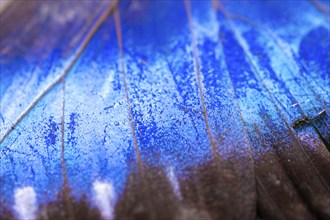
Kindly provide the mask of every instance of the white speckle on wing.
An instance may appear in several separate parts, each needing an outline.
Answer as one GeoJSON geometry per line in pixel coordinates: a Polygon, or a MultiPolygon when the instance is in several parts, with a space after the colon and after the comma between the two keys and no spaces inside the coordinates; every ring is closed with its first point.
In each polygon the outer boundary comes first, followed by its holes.
{"type": "Polygon", "coordinates": [[[36,194],[33,188],[31,187],[24,187],[15,190],[14,198],[15,202],[14,209],[16,211],[18,219],[36,219],[37,206],[36,203],[36,194]]]}
{"type": "Polygon", "coordinates": [[[182,198],[181,195],[179,183],[172,167],[170,167],[169,169],[168,167],[166,174],[169,180],[172,187],[173,191],[177,197],[181,199],[182,198]]]}
{"type": "Polygon", "coordinates": [[[93,192],[94,196],[93,197],[96,205],[100,211],[102,216],[105,220],[109,220],[113,219],[114,200],[114,196],[115,194],[112,184],[108,182],[102,182],[98,180],[94,182],[93,187],[93,192]]]}

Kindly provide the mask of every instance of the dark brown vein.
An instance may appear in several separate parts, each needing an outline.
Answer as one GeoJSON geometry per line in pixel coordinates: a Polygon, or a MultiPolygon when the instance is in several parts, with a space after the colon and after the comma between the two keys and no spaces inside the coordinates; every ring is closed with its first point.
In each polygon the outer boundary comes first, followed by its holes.
{"type": "Polygon", "coordinates": [[[220,155],[219,156],[218,147],[212,132],[210,125],[204,98],[202,78],[200,70],[199,62],[198,57],[198,52],[195,35],[192,18],[191,7],[190,0],[184,0],[185,7],[191,36],[191,45],[193,50],[193,54],[195,69],[200,100],[203,111],[203,116],[205,123],[207,135],[208,135],[212,149],[212,152],[216,162],[216,165],[219,171],[218,175],[220,179],[219,183],[219,187],[223,189],[222,191],[222,195],[224,202],[225,210],[228,216],[233,216],[232,210],[232,206],[234,206],[233,201],[229,199],[227,181],[223,173],[225,172],[224,166],[224,162],[220,155]]]}
{"type": "Polygon", "coordinates": [[[150,214],[150,218],[151,220],[155,220],[156,218],[156,213],[155,213],[150,200],[148,199],[147,186],[147,182],[145,179],[145,175],[141,158],[137,139],[135,126],[134,123],[131,106],[129,94],[126,77],[126,71],[123,54],[123,48],[122,33],[120,17],[119,11],[118,7],[114,12],[114,18],[118,44],[120,56],[120,70],[122,77],[121,76],[122,80],[124,86],[126,102],[127,102],[127,111],[129,118],[133,140],[135,154],[137,159],[139,174],[139,175],[141,179],[142,186],[142,190],[146,203],[147,208],[150,214]]]}
{"type": "Polygon", "coordinates": [[[209,122],[207,111],[205,104],[203,89],[203,85],[202,82],[200,69],[198,59],[198,51],[197,49],[195,35],[193,26],[192,22],[191,7],[190,0],[184,0],[186,12],[188,20],[190,30],[191,38],[191,45],[193,50],[193,54],[195,69],[197,80],[199,95],[203,112],[203,116],[205,123],[206,127],[206,131],[208,135],[212,149],[213,153],[216,158],[219,157],[216,141],[215,140],[210,127],[209,122]]]}
{"type": "Polygon", "coordinates": [[[65,80],[63,77],[61,81],[62,85],[62,112],[61,131],[61,147],[62,145],[61,152],[61,163],[63,179],[63,194],[65,201],[66,208],[69,215],[69,219],[72,220],[74,219],[73,209],[71,204],[69,194],[70,190],[69,189],[67,176],[65,158],[65,80]]]}
{"type": "MultiPolygon", "coordinates": [[[[242,111],[236,98],[235,100],[235,97],[237,97],[235,89],[231,78],[227,70],[226,73],[228,79],[230,83],[230,87],[233,92],[234,99],[233,97],[236,107],[237,111],[238,109],[240,119],[242,123],[244,134],[243,133],[245,142],[247,144],[249,156],[253,162],[254,164],[254,155],[252,149],[251,144],[248,137],[248,131],[246,125],[246,124],[243,118],[242,111]]],[[[221,10],[223,6],[217,1],[219,0],[211,0],[213,10],[215,14],[218,10],[221,10]]],[[[246,18],[239,15],[237,15],[231,14],[231,15],[227,14],[232,18],[236,18],[244,21],[249,23],[250,21],[246,18]]],[[[255,172],[253,168],[252,172],[255,177],[255,172]]],[[[226,64],[225,62],[226,68],[227,69],[228,69],[226,64]]]]}
{"type": "Polygon", "coordinates": [[[32,109],[54,86],[61,82],[63,78],[67,77],[66,76],[70,71],[80,56],[85,49],[92,38],[97,31],[107,18],[114,10],[118,4],[119,0],[114,0],[114,4],[113,2],[109,7],[101,16],[96,22],[95,24],[87,34],[78,48],[76,53],[74,54],[72,59],[70,63],[58,77],[40,93],[35,98],[21,114],[14,122],[11,126],[4,134],[0,139],[0,144],[5,139],[16,126],[32,109]]]}
{"type": "MultiPolygon", "coordinates": [[[[277,205],[277,204],[274,203],[272,199],[270,199],[267,192],[268,190],[264,185],[259,179],[258,175],[255,176],[255,177],[257,185],[259,186],[260,193],[265,195],[264,197],[267,202],[271,207],[277,214],[277,215],[281,217],[281,219],[285,219],[285,216],[283,216],[283,213],[282,213],[277,205]]],[[[259,204],[258,203],[260,203],[260,200],[259,202],[257,201],[257,207],[261,205],[259,204]]]]}
{"type": "MultiPolygon", "coordinates": [[[[248,131],[246,123],[243,118],[242,111],[236,98],[235,100],[235,97],[237,97],[236,91],[234,87],[233,83],[228,71],[226,71],[225,72],[227,79],[228,77],[230,89],[232,90],[234,104],[239,114],[239,118],[240,118],[244,133],[242,134],[244,137],[244,142],[246,145],[248,153],[249,158],[251,159],[251,163],[254,164],[254,155],[249,138],[248,131]]],[[[213,12],[215,13],[222,7],[217,0],[211,0],[212,2],[213,12]]],[[[256,185],[257,180],[257,176],[255,173],[255,169],[252,168],[251,171],[252,174],[255,178],[255,188],[254,190],[256,193],[257,189],[256,185]]],[[[227,70],[228,70],[227,64],[224,61],[224,65],[225,65],[227,70]]],[[[248,19],[244,19],[245,21],[248,19]]],[[[234,15],[230,16],[233,17],[233,16],[234,15]]],[[[241,18],[240,15],[239,18],[241,18]]]]}
{"type": "Polygon", "coordinates": [[[126,72],[123,55],[122,43],[122,39],[121,24],[120,19],[119,10],[115,10],[114,15],[115,24],[117,37],[118,45],[120,53],[120,71],[122,75],[122,81],[124,85],[126,102],[127,102],[127,110],[131,127],[132,134],[135,153],[136,155],[139,168],[142,168],[142,163],[139,150],[138,148],[138,144],[136,134],[135,127],[132,114],[131,109],[130,99],[128,89],[126,78],[126,72]]]}

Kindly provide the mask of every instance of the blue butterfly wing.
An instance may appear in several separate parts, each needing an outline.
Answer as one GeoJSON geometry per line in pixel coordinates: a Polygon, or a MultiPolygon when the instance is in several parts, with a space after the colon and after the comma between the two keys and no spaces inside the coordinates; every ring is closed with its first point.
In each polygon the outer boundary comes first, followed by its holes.
{"type": "Polygon", "coordinates": [[[327,218],[330,214],[328,209],[330,176],[327,171],[330,163],[329,149],[329,27],[327,2],[262,1],[124,1],[119,3],[115,1],[83,2],[45,2],[39,3],[12,3],[1,15],[1,146],[1,211],[3,217],[64,219],[68,218],[141,219],[218,219],[224,217],[232,219],[271,218],[327,218]],[[11,19],[17,16],[21,17],[17,22],[11,19]],[[32,210],[24,212],[28,204],[32,210]],[[29,203],[23,198],[31,198],[29,203]]]}

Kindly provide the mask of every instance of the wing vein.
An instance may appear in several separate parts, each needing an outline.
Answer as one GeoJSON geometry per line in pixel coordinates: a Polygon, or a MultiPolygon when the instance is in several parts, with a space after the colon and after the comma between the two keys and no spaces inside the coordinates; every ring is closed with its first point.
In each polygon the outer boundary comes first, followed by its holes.
{"type": "Polygon", "coordinates": [[[4,140],[17,125],[33,108],[46,94],[66,77],[66,76],[70,71],[78,59],[87,46],[94,35],[100,27],[114,10],[118,4],[119,0],[114,0],[114,4],[113,2],[109,7],[98,19],[91,29],[87,34],[80,46],[78,48],[76,53],[74,53],[73,57],[69,64],[57,78],[41,92],[35,98],[12,124],[9,129],[7,129],[3,136],[0,139],[0,144],[4,140]]]}

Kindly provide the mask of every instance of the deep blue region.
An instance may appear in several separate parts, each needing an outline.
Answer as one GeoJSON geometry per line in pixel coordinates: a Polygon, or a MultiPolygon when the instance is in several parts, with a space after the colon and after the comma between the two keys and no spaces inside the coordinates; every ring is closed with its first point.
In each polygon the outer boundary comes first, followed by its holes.
{"type": "Polygon", "coordinates": [[[223,44],[224,52],[228,70],[231,79],[238,99],[246,96],[246,92],[244,88],[254,89],[261,93],[261,89],[257,82],[259,82],[255,76],[252,71],[250,66],[247,61],[243,50],[235,38],[231,30],[230,30],[222,24],[220,27],[220,33],[224,35],[223,44]]]}
{"type": "Polygon", "coordinates": [[[4,117],[3,117],[1,113],[0,114],[0,119],[3,124],[5,123],[4,117]]]}
{"type": "Polygon", "coordinates": [[[0,64],[0,100],[6,92],[9,86],[12,84],[13,80],[17,74],[23,75],[27,76],[26,75],[28,71],[17,71],[17,66],[26,66],[26,61],[25,61],[21,58],[12,58],[14,59],[10,60],[10,63],[5,63],[8,61],[4,60],[7,58],[2,55],[1,53],[0,58],[1,62],[6,62],[0,64]]]}
{"type": "MultiPolygon", "coordinates": [[[[138,1],[142,6],[146,6],[142,10],[135,13],[127,10],[127,4],[131,3],[131,0],[121,2],[121,15],[123,32],[127,32],[127,35],[133,35],[137,37],[133,40],[134,42],[138,41],[138,44],[132,45],[135,54],[147,57],[151,61],[155,59],[154,54],[149,51],[135,50],[138,48],[146,46],[149,48],[154,48],[154,51],[159,51],[169,55],[172,49],[166,46],[172,41],[176,41],[179,34],[182,34],[183,29],[187,23],[186,13],[184,7],[184,1],[138,1]]],[[[126,39],[123,35],[124,46],[130,39],[126,39]]]]}
{"type": "Polygon", "coordinates": [[[67,124],[67,132],[66,143],[67,141],[66,148],[66,152],[70,152],[70,160],[77,160],[80,156],[78,148],[76,146],[78,138],[76,133],[75,131],[78,125],[79,125],[78,121],[80,117],[80,116],[78,113],[72,112],[69,117],[69,122],[65,123],[67,124]]]}
{"type": "Polygon", "coordinates": [[[305,35],[300,44],[299,51],[300,60],[306,64],[310,71],[314,72],[314,71],[319,73],[323,80],[329,80],[330,74],[330,34],[329,30],[324,27],[320,26],[312,30],[307,34],[305,35]]]}
{"type": "MultiPolygon", "coordinates": [[[[153,7],[150,11],[150,17],[157,17],[152,27],[147,29],[153,29],[157,37],[161,37],[162,40],[156,40],[152,32],[149,36],[148,42],[154,42],[150,45],[165,45],[163,46],[159,46],[163,52],[168,63],[168,67],[172,75],[176,85],[176,89],[182,99],[181,105],[186,108],[193,108],[200,105],[198,100],[198,90],[197,85],[190,85],[196,81],[194,72],[193,53],[187,55],[191,57],[191,59],[185,59],[183,58],[179,60],[171,54],[176,54],[177,51],[186,51],[186,46],[191,47],[191,40],[186,12],[184,5],[184,2],[169,1],[165,3],[161,2],[154,3],[153,7]],[[162,10],[162,14],[158,14],[158,10],[162,10]],[[168,38],[165,41],[164,37],[168,38]],[[193,99],[194,101],[189,104],[193,99]],[[180,60],[180,63],[176,62],[180,60]],[[183,35],[186,37],[181,37],[183,35]]],[[[190,110],[187,114],[191,114],[190,110]]],[[[194,117],[190,115],[191,118],[194,117]]]]}
{"type": "Polygon", "coordinates": [[[54,145],[56,144],[57,137],[59,128],[58,124],[54,121],[54,117],[52,116],[50,116],[48,120],[47,128],[46,129],[44,135],[45,133],[45,142],[47,146],[54,145]]]}
{"type": "Polygon", "coordinates": [[[285,2],[280,0],[259,0],[251,1],[249,0],[243,1],[224,1],[223,4],[226,11],[232,14],[244,16],[248,18],[253,22],[262,22],[262,24],[271,24],[275,28],[280,28],[286,25],[286,23],[293,21],[291,16],[293,12],[295,14],[301,13],[301,11],[305,6],[306,1],[309,4],[308,0],[300,0],[298,4],[296,0],[286,0],[285,2]]]}
{"type": "MultiPolygon", "coordinates": [[[[112,84],[114,91],[120,91],[122,89],[121,82],[120,71],[116,71],[114,77],[114,81],[113,79],[112,84]]],[[[118,65],[116,65],[116,69],[118,70],[119,69],[118,65]]],[[[106,108],[105,109],[106,111],[106,108]]]]}
{"type": "MultiPolygon", "coordinates": [[[[45,80],[49,75],[51,73],[55,73],[51,71],[50,71],[54,66],[58,65],[60,60],[61,60],[61,51],[59,47],[55,47],[45,60],[40,60],[38,63],[36,62],[35,66],[39,66],[40,70],[41,69],[46,71],[41,71],[38,75],[38,85],[40,85],[45,82],[45,80]]],[[[56,73],[57,76],[60,73],[56,73]]],[[[64,45],[67,43],[63,42],[64,45]]],[[[39,57],[41,56],[43,55],[39,55],[39,57]]],[[[35,56],[38,57],[38,55],[35,56]]]]}
{"type": "Polygon", "coordinates": [[[135,72],[136,74],[134,77],[136,78],[137,82],[134,81],[129,84],[129,86],[137,86],[138,82],[143,81],[146,79],[146,71],[145,64],[142,62],[144,61],[148,62],[147,55],[139,51],[135,51],[135,47],[131,48],[124,47],[124,51],[122,52],[126,55],[129,55],[130,59],[129,62],[134,62],[135,65],[133,69],[129,64],[127,67],[127,72],[130,73],[131,73],[135,72]],[[134,68],[137,67],[137,69],[134,68]]]}
{"type": "Polygon", "coordinates": [[[71,113],[70,116],[70,120],[68,124],[67,122],[68,126],[68,134],[67,138],[68,144],[70,144],[72,146],[76,145],[77,137],[75,135],[75,130],[77,125],[77,121],[79,118],[79,114],[75,113],[71,113]]]}
{"type": "MultiPolygon", "coordinates": [[[[207,38],[205,38],[203,43],[200,48],[204,52],[199,55],[200,61],[200,69],[203,74],[203,84],[205,88],[207,88],[206,92],[210,97],[211,101],[207,102],[206,104],[209,110],[213,110],[217,107],[219,107],[224,103],[221,103],[221,99],[230,102],[230,97],[222,90],[225,90],[225,83],[223,82],[224,76],[223,70],[221,68],[220,60],[216,58],[216,54],[215,54],[214,50],[219,43],[211,40],[207,38]]],[[[231,88],[231,85],[226,85],[230,88],[231,88]]]]}
{"type": "MultiPolygon", "coordinates": [[[[264,78],[273,80],[278,86],[278,87],[287,98],[289,99],[292,104],[297,103],[297,101],[288,88],[283,80],[280,80],[277,76],[271,65],[271,62],[263,46],[258,40],[260,36],[257,32],[257,31],[252,28],[250,30],[245,33],[243,35],[245,39],[249,45],[250,51],[255,57],[258,57],[258,64],[259,66],[265,68],[262,70],[268,70],[263,72],[265,74],[264,78]]],[[[295,108],[299,113],[299,114],[303,115],[303,111],[299,105],[295,108]]],[[[283,106],[284,110],[292,117],[294,117],[294,115],[292,115],[290,111],[287,111],[286,107],[283,106]]],[[[274,98],[277,99],[278,104],[282,104],[278,100],[276,95],[274,95],[274,98]]]]}

